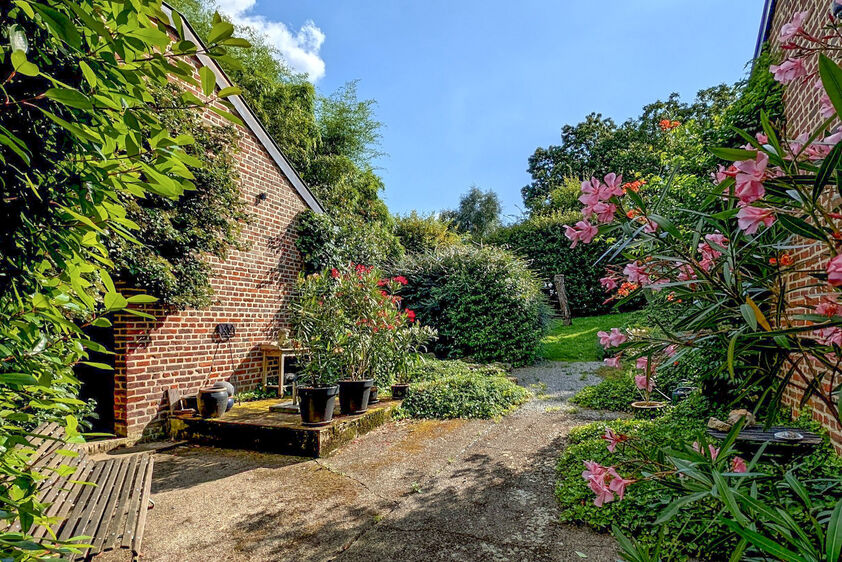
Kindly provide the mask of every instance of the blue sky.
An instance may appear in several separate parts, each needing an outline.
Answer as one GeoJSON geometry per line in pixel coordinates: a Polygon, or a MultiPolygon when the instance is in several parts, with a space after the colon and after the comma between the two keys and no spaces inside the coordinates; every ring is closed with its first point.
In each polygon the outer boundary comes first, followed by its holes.
{"type": "Polygon", "coordinates": [[[219,0],[219,7],[237,20],[262,27],[296,68],[308,74],[325,94],[356,78],[360,97],[377,99],[377,116],[385,125],[379,167],[386,185],[385,198],[392,212],[431,211],[455,207],[461,194],[474,184],[498,192],[508,216],[520,213],[520,188],[528,182],[527,160],[536,147],[558,142],[561,125],[576,123],[592,110],[620,121],[637,114],[644,104],[677,91],[687,100],[699,89],[741,78],[754,49],[763,0],[508,1],[495,0],[397,1],[300,0],[296,2],[261,0],[219,0]]]}

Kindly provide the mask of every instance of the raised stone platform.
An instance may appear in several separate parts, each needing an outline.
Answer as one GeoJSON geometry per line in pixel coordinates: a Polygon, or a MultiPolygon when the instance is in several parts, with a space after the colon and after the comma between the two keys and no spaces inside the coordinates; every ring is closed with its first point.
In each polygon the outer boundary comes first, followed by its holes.
{"type": "Polygon", "coordinates": [[[270,399],[239,404],[220,418],[204,419],[198,416],[177,416],[170,419],[170,434],[173,439],[183,439],[223,447],[253,450],[257,451],[314,457],[324,456],[342,445],[390,420],[395,408],[401,401],[383,400],[373,405],[364,414],[343,416],[337,414],[329,425],[318,427],[302,426],[299,414],[270,411],[270,407],[279,405],[279,399],[270,399]]]}

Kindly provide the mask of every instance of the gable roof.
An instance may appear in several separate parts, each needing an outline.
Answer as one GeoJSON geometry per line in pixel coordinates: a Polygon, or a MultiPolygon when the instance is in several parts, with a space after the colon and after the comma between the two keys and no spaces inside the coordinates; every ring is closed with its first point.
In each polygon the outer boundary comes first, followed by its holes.
{"type": "MultiPolygon", "coordinates": [[[[252,132],[267,152],[311,210],[318,213],[323,213],[324,209],[311,191],[287,159],[243,98],[239,95],[233,95],[226,98],[234,107],[247,128],[252,132]]],[[[203,65],[211,69],[216,78],[216,85],[220,89],[235,85],[215,60],[201,51],[205,46],[195,31],[184,17],[180,13],[185,39],[189,40],[201,47],[196,56],[203,65]]],[[[163,12],[170,18],[170,24],[173,25],[172,14],[175,10],[165,2],[162,5],[163,12]]]]}

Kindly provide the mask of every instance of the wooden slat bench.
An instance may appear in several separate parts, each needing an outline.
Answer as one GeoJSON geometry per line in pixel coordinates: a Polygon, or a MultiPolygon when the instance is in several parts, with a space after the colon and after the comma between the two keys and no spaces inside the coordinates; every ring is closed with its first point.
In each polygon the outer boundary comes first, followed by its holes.
{"type": "MultiPolygon", "coordinates": [[[[84,560],[101,552],[119,548],[131,549],[135,556],[139,555],[150,500],[153,459],[149,453],[118,456],[95,462],[86,452],[83,445],[63,443],[63,427],[56,424],[46,424],[35,430],[36,436],[29,440],[36,451],[31,460],[31,467],[47,478],[39,486],[41,491],[40,500],[49,505],[46,515],[57,519],[51,529],[61,541],[82,536],[91,537],[81,542],[92,546],[74,558],[84,560]],[[74,473],[63,476],[56,470],[63,466],[75,467],[74,473]],[[69,455],[63,451],[72,451],[76,456],[69,455]]],[[[36,538],[50,536],[46,527],[36,527],[29,531],[36,538]]]]}

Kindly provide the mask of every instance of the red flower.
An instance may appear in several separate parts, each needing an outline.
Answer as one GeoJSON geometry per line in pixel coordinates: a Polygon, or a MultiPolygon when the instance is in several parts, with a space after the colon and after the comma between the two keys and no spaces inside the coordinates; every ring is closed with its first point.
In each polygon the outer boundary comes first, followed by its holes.
{"type": "Polygon", "coordinates": [[[381,279],[377,281],[377,286],[381,287],[386,286],[389,282],[389,280],[387,279],[381,279]]]}
{"type": "Polygon", "coordinates": [[[416,317],[416,315],[414,311],[410,309],[405,309],[405,313],[409,322],[414,322],[416,317]]]}
{"type": "Polygon", "coordinates": [[[339,272],[336,268],[332,268],[330,273],[333,278],[335,278],[335,279],[340,277],[340,273],[339,272]]]}
{"type": "Polygon", "coordinates": [[[392,278],[392,281],[394,281],[402,285],[406,285],[408,283],[407,279],[403,276],[397,276],[392,278]]]}

